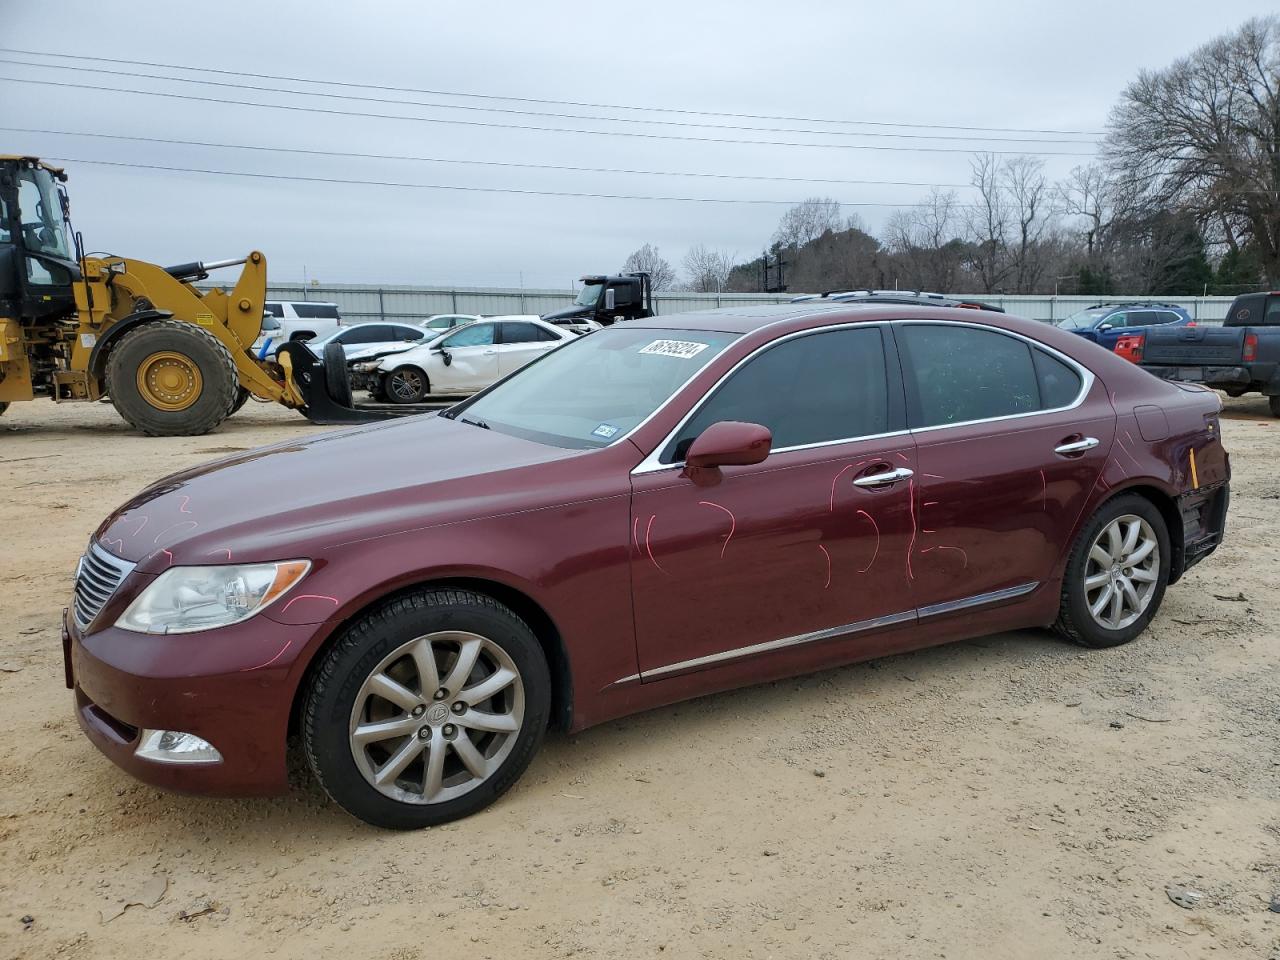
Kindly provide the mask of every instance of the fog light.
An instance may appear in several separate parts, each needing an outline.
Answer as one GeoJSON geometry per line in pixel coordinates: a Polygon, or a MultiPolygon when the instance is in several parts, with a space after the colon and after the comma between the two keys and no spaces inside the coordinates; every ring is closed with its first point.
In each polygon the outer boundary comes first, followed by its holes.
{"type": "Polygon", "coordinates": [[[205,740],[192,734],[178,731],[143,729],[141,733],[140,741],[135,753],[138,757],[158,762],[171,763],[205,763],[220,762],[222,757],[218,750],[205,740]]]}

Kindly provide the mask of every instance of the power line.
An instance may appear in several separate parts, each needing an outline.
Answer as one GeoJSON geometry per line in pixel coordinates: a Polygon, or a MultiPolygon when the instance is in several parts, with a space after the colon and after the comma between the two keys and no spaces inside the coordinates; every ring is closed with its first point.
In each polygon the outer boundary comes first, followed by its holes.
{"type": "MultiPolygon", "coordinates": [[[[392,187],[418,189],[597,199],[710,203],[717,204],[742,204],[795,206],[801,201],[754,198],[723,198],[617,194],[473,186],[467,185],[434,184],[259,173],[200,168],[52,156],[47,158],[61,163],[95,165],[112,167],[296,182],[392,187]]],[[[918,203],[858,202],[836,201],[840,207],[889,207],[900,208],[928,206],[918,203]]]]}
{"type": "Polygon", "coordinates": [[[941,129],[976,132],[999,133],[1003,132],[1093,136],[1104,135],[1099,131],[973,126],[806,117],[766,114],[753,114],[666,107],[642,106],[485,94],[296,77],[137,60],[56,53],[0,47],[0,52],[57,59],[67,59],[149,67],[298,83],[320,84],[345,88],[431,95],[596,109],[625,110],[769,121],[818,123],[921,129],[941,129]]]}
{"type": "Polygon", "coordinates": [[[370,97],[220,81],[167,76],[133,71],[110,70],[103,68],[34,63],[0,57],[0,64],[89,73],[270,93],[411,107],[509,114],[542,118],[650,125],[695,129],[893,139],[1076,145],[1089,146],[1091,141],[1000,136],[893,133],[874,131],[829,131],[789,127],[765,127],[619,117],[609,117],[527,110],[512,108],[466,105],[370,97]]]}
{"type": "Polygon", "coordinates": [[[204,147],[351,159],[367,159],[484,166],[576,172],[762,181],[779,182],[855,185],[880,185],[949,188],[969,188],[971,184],[875,180],[767,176],[592,167],[467,159],[455,159],[386,154],[348,152],[190,140],[0,126],[0,131],[15,133],[68,136],[145,143],[204,147]]]}
{"type": "Polygon", "coordinates": [[[237,105],[296,112],[462,126],[590,135],[690,142],[799,147],[805,148],[905,152],[954,153],[977,153],[1050,156],[1067,156],[1090,157],[1092,153],[1060,151],[998,150],[951,147],[902,146],[879,144],[810,143],[784,141],[705,137],[632,131],[607,131],[578,128],[552,127],[444,118],[411,117],[297,105],[272,104],[158,91],[150,91],[57,81],[1,76],[0,80],[53,87],[139,95],[195,102],[237,105]]]}

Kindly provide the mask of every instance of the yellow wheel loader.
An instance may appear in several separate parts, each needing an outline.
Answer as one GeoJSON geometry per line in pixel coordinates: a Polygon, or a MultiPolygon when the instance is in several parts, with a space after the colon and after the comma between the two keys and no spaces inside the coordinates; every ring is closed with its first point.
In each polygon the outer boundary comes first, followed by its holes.
{"type": "Polygon", "coordinates": [[[142,432],[154,436],[199,435],[214,429],[252,396],[286,405],[321,423],[361,422],[386,416],[352,408],[344,356],[338,344],[318,358],[302,343],[287,344],[278,361],[257,360],[250,350],[261,329],[267,281],[265,256],[256,250],[243,259],[190,263],[167,267],[111,255],[85,256],[80,236],[71,230],[64,171],[29,156],[0,155],[0,414],[13,402],[45,396],[57,402],[109,398],[123,418],[142,432]],[[229,292],[219,288],[203,292],[194,286],[213,270],[243,265],[240,276],[229,292]]]}

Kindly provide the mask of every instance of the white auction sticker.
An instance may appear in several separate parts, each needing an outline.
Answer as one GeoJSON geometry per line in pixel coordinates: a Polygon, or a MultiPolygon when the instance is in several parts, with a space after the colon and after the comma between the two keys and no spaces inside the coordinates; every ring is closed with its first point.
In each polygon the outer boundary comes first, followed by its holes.
{"type": "Polygon", "coordinates": [[[708,344],[696,342],[663,339],[654,341],[640,350],[639,354],[653,354],[686,359],[692,358],[707,348],[708,344]]]}

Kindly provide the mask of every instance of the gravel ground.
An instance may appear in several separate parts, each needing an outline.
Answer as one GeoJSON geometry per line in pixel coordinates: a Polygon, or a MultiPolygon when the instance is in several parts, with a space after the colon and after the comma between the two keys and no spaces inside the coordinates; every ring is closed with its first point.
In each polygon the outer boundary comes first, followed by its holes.
{"type": "Polygon", "coordinates": [[[713,697],[608,724],[571,738],[553,734],[521,783],[492,809],[460,823],[406,835],[369,830],[329,804],[300,768],[292,795],[274,800],[215,801],[162,794],[121,774],[79,734],[63,679],[57,626],[76,559],[101,515],[151,479],[228,452],[319,430],[286,411],[252,404],[211,436],[152,440],[129,433],[108,405],[19,404],[0,421],[0,473],[9,492],[0,513],[0,957],[334,956],[424,960],[436,957],[713,957],[1084,958],[1279,957],[1280,898],[1280,471],[1280,425],[1257,397],[1231,402],[1224,432],[1236,472],[1226,545],[1171,590],[1150,632],[1125,648],[1087,653],[1035,631],[995,636],[713,697]],[[1182,886],[1202,896],[1189,910],[1169,899],[1182,886]]]}

